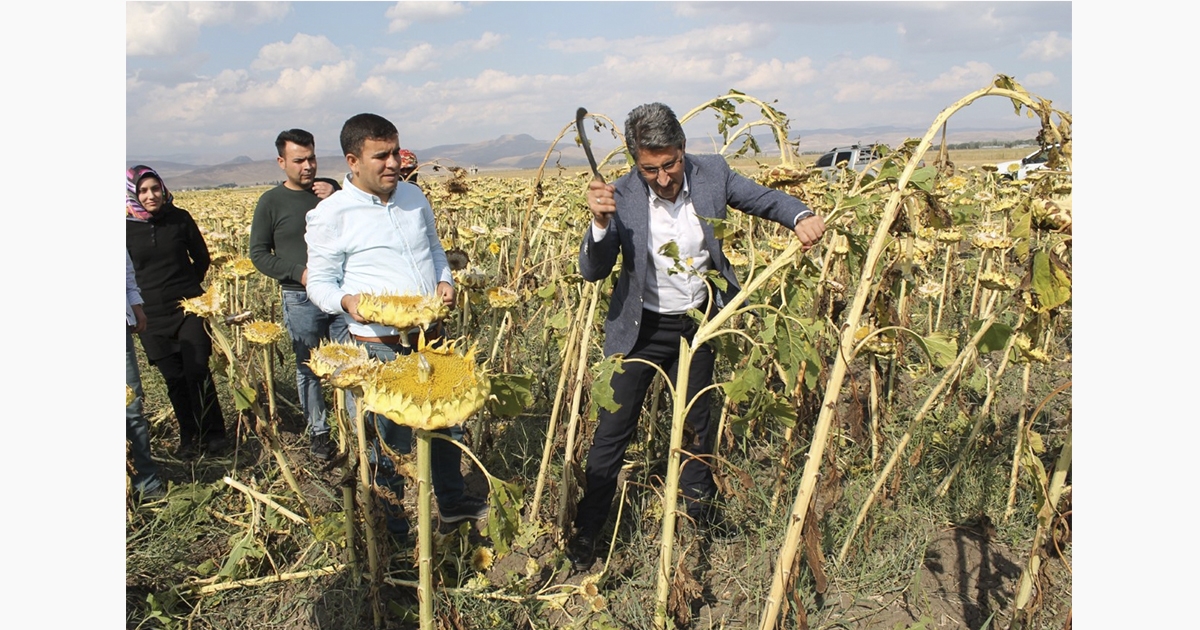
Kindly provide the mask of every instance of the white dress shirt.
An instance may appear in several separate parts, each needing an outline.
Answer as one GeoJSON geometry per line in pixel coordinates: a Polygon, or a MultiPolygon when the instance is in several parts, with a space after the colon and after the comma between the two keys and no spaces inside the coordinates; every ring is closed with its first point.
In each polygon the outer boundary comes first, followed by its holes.
{"type": "Polygon", "coordinates": [[[384,203],[376,196],[363,191],[346,178],[341,189],[319,203],[306,217],[307,268],[308,278],[306,288],[309,298],[326,313],[343,314],[351,333],[360,336],[381,337],[399,334],[395,328],[375,323],[363,324],[353,320],[341,307],[343,296],[363,293],[383,293],[434,296],[439,282],[453,283],[450,269],[438,235],[431,206],[419,187],[410,183],[399,183],[388,202],[384,203]]]}
{"type": "MultiPolygon", "coordinates": [[[[710,254],[704,246],[704,236],[700,220],[696,213],[691,199],[689,183],[686,176],[679,194],[674,202],[659,197],[649,189],[649,249],[654,272],[647,275],[643,306],[647,310],[670,315],[686,313],[689,309],[702,307],[709,298],[703,273],[711,268],[710,254]],[[662,247],[673,241],[678,248],[678,268],[675,260],[661,253],[662,247]]],[[[593,239],[600,241],[607,232],[607,228],[601,229],[592,222],[593,239]]]]}

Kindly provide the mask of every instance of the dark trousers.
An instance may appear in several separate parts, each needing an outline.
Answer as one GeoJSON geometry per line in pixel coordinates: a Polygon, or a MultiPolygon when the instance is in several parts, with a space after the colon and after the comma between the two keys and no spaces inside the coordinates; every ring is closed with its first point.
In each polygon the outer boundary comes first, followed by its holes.
{"type": "MultiPolygon", "coordinates": [[[[577,509],[576,529],[598,535],[608,517],[617,488],[617,480],[629,442],[634,434],[648,390],[658,372],[652,366],[628,360],[622,363],[623,373],[614,373],[611,382],[615,401],[622,406],[613,413],[601,408],[585,467],[586,487],[577,509]]],[[[691,514],[700,510],[697,499],[711,499],[715,494],[710,458],[702,457],[711,453],[710,428],[710,391],[692,405],[686,419],[691,434],[685,431],[683,462],[680,483],[691,514]],[[701,457],[689,459],[689,454],[701,457]]],[[[688,317],[663,316],[651,311],[643,311],[643,321],[637,342],[626,358],[646,360],[664,369],[673,383],[677,382],[677,371],[681,336],[691,340],[698,325],[688,317]]],[[[688,378],[688,400],[713,382],[714,355],[711,346],[705,344],[694,353],[688,378]]]]}
{"type": "Polygon", "coordinates": [[[225,436],[225,421],[219,402],[216,388],[209,366],[209,358],[212,350],[211,341],[202,319],[193,315],[187,315],[178,333],[178,351],[150,361],[160,372],[167,388],[167,393],[179,425],[181,444],[194,444],[198,441],[207,442],[225,436]]]}

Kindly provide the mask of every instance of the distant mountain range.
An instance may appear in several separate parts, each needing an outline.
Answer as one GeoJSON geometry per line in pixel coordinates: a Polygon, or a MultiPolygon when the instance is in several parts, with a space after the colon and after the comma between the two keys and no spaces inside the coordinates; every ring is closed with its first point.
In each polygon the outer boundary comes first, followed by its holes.
{"type": "MultiPolygon", "coordinates": [[[[414,150],[422,164],[434,160],[443,165],[488,171],[534,169],[541,165],[552,143],[538,139],[526,134],[516,134],[478,143],[443,145],[414,150]]],[[[127,160],[127,166],[146,164],[155,168],[163,177],[170,189],[212,188],[222,186],[246,186],[280,183],[283,175],[275,160],[254,160],[244,155],[219,164],[207,165],[142,158],[127,160]]],[[[860,143],[882,143],[894,146],[908,138],[921,136],[925,131],[890,127],[872,127],[851,129],[818,129],[799,132],[801,153],[822,152],[834,147],[860,143]]],[[[947,141],[953,143],[1021,140],[1035,137],[1037,128],[1017,130],[962,129],[948,133],[947,141]]],[[[547,165],[580,166],[587,164],[583,149],[576,144],[572,136],[559,141],[547,165]]],[[[340,180],[347,170],[343,155],[318,155],[319,175],[340,180]]],[[[688,150],[694,153],[714,153],[720,150],[720,138],[688,138],[688,150]]],[[[617,145],[609,135],[591,139],[598,161],[617,145]]],[[[777,156],[780,152],[770,135],[755,135],[764,156],[777,156]]]]}

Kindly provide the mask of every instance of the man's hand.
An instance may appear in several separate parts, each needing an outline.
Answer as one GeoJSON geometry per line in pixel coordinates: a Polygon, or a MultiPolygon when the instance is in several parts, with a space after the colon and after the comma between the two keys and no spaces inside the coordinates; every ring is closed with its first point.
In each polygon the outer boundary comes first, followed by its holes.
{"type": "Polygon", "coordinates": [[[799,221],[794,228],[794,232],[803,245],[803,250],[807,251],[812,248],[825,232],[825,224],[823,218],[817,215],[813,215],[799,221]]]}
{"type": "Polygon", "coordinates": [[[307,270],[306,267],[302,274],[300,281],[300,282],[303,286],[307,286],[307,270]]]}
{"type": "Polygon", "coordinates": [[[607,229],[610,220],[616,209],[614,195],[614,186],[599,180],[594,179],[590,181],[586,195],[587,202],[596,226],[602,229],[607,229]]]}
{"type": "Polygon", "coordinates": [[[369,321],[364,318],[358,313],[357,306],[360,300],[360,296],[357,294],[347,294],[342,297],[341,301],[341,305],[344,311],[352,317],[356,322],[363,323],[369,323],[369,321]]]}
{"type": "Polygon", "coordinates": [[[314,181],[312,188],[313,193],[320,199],[324,199],[330,196],[334,191],[333,185],[326,181],[318,181],[314,181]]]}
{"type": "Polygon", "coordinates": [[[453,307],[455,302],[455,289],[451,284],[444,282],[439,282],[436,288],[436,293],[447,307],[453,307]]]}
{"type": "Polygon", "coordinates": [[[132,305],[132,310],[135,316],[136,323],[132,326],[131,331],[134,333],[140,333],[145,330],[147,323],[147,318],[144,312],[142,305],[138,304],[136,305],[132,305]]]}

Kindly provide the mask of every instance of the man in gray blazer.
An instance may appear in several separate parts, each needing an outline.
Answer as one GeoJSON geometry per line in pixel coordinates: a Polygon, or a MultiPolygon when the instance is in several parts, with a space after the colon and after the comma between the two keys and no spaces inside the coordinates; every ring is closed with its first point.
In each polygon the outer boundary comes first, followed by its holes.
{"type": "MultiPolygon", "coordinates": [[[[793,196],[758,184],[732,171],[721,155],[686,155],[684,131],[672,110],[659,102],[636,107],[625,122],[625,142],[637,166],[611,185],[593,179],[586,196],[593,219],[583,238],[579,259],[581,275],[590,282],[608,277],[620,255],[623,263],[610,302],[605,329],[605,355],[624,354],[626,359],[641,358],[662,368],[675,381],[680,338],[692,339],[698,324],[686,314],[691,309],[712,312],[724,306],[739,290],[735,275],[710,224],[699,218],[726,218],[727,206],[792,228],[807,250],[825,231],[824,220],[793,196]],[[724,291],[713,289],[715,305],[708,302],[709,286],[704,273],[715,269],[729,284],[724,291]]],[[[586,489],[578,505],[575,530],[566,551],[576,570],[587,570],[595,560],[595,544],[610,512],[626,448],[635,431],[645,395],[657,371],[644,363],[626,361],[611,383],[619,409],[613,413],[601,408],[585,467],[586,489]]],[[[719,508],[710,464],[709,397],[707,391],[692,407],[686,419],[692,431],[680,480],[689,516],[709,537],[726,539],[738,536],[738,528],[726,519],[719,508]]],[[[694,353],[688,381],[688,399],[712,383],[714,360],[713,349],[706,344],[694,353]]]]}

